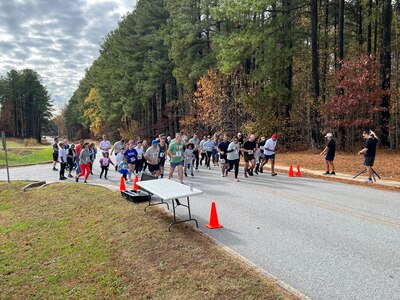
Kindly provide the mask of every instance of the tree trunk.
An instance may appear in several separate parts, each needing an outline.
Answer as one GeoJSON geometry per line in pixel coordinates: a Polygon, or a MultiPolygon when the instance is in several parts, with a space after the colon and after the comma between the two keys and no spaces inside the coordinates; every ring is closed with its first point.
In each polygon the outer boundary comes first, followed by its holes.
{"type": "Polygon", "coordinates": [[[367,52],[368,56],[370,56],[372,52],[372,12],[373,0],[369,0],[368,7],[368,19],[367,38],[367,52]]]}
{"type": "MultiPolygon", "coordinates": [[[[391,0],[384,0],[382,7],[382,30],[381,53],[380,59],[381,65],[381,86],[383,90],[390,90],[391,70],[391,33],[392,11],[392,7],[391,0]]],[[[390,95],[385,95],[382,100],[382,106],[384,110],[381,113],[380,127],[381,131],[381,141],[382,145],[386,146],[390,146],[389,133],[390,107],[390,95]]]]}
{"type": "Polygon", "coordinates": [[[344,57],[344,11],[345,1],[343,0],[339,0],[339,7],[338,26],[338,59],[340,63],[339,64],[339,68],[341,68],[341,62],[343,61],[344,57]]]}

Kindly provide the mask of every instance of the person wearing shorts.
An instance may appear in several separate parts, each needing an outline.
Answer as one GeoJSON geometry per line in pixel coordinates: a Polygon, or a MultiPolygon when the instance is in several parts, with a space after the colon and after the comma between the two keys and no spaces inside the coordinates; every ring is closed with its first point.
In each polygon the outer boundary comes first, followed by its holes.
{"type": "Polygon", "coordinates": [[[152,146],[147,149],[145,153],[144,158],[146,159],[148,168],[150,173],[155,176],[158,177],[160,173],[159,160],[160,160],[159,156],[160,152],[158,145],[158,141],[157,140],[153,140],[152,142],[152,146]]]}
{"type": "Polygon", "coordinates": [[[326,163],[326,172],[322,174],[324,175],[336,175],[335,170],[333,161],[334,161],[336,149],[336,143],[334,139],[333,140],[333,135],[332,133],[328,133],[325,137],[328,141],[327,145],[324,150],[319,154],[322,155],[326,155],[325,159],[326,163]],[[329,171],[332,170],[331,172],[329,171]]]}
{"type": "Polygon", "coordinates": [[[183,183],[183,177],[184,155],[184,145],[182,140],[182,136],[179,134],[177,134],[175,139],[169,146],[168,153],[171,158],[171,162],[169,175],[169,179],[171,179],[175,170],[175,168],[178,168],[178,175],[181,183],[183,183]]]}
{"type": "Polygon", "coordinates": [[[249,176],[253,176],[253,171],[255,167],[255,158],[254,154],[257,147],[257,144],[255,140],[255,136],[256,135],[252,134],[249,136],[249,140],[244,143],[242,149],[241,148],[243,155],[245,164],[244,177],[247,178],[249,174],[249,176]]]}
{"type": "Polygon", "coordinates": [[[217,150],[218,149],[220,157],[221,169],[221,176],[224,177],[227,175],[227,170],[228,166],[227,155],[228,148],[230,143],[229,143],[227,134],[224,134],[223,136],[223,140],[219,143],[217,150]]]}
{"type": "Polygon", "coordinates": [[[271,138],[267,140],[264,146],[264,158],[263,162],[261,166],[261,169],[263,169],[264,165],[268,163],[269,160],[271,160],[271,176],[276,176],[277,174],[274,169],[275,165],[275,159],[276,147],[278,136],[275,132],[271,137],[271,138]]]}
{"type": "Polygon", "coordinates": [[[124,156],[127,158],[128,168],[128,181],[132,181],[132,179],[131,177],[135,170],[135,166],[137,161],[137,158],[138,154],[136,150],[133,146],[133,142],[130,142],[129,145],[128,149],[124,152],[124,156]]]}
{"type": "Polygon", "coordinates": [[[376,153],[376,149],[378,141],[378,139],[376,135],[373,131],[369,130],[364,130],[363,132],[363,136],[366,141],[365,147],[357,153],[360,154],[364,154],[364,164],[367,168],[368,179],[365,182],[369,183],[373,183],[372,176],[372,172],[373,172],[372,168],[374,164],[376,153]]]}
{"type": "Polygon", "coordinates": [[[164,175],[164,173],[166,157],[168,149],[168,145],[166,143],[166,139],[165,137],[161,137],[160,140],[160,142],[158,146],[159,150],[159,159],[160,175],[162,179],[164,175]]]}

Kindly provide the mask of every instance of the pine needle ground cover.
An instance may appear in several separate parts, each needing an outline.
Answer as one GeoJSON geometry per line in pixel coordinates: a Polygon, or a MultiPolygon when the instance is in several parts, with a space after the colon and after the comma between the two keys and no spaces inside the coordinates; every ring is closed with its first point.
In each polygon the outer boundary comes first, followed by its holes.
{"type": "Polygon", "coordinates": [[[172,218],[160,210],[154,208],[145,213],[143,209],[145,204],[133,204],[122,199],[119,194],[99,187],[70,184],[58,184],[24,192],[20,189],[26,184],[21,182],[9,184],[0,181],[0,298],[9,299],[26,299],[30,298],[45,299],[107,298],[130,299],[286,299],[291,298],[273,282],[224,251],[205,236],[183,225],[175,227],[171,233],[166,229],[172,218]]]}

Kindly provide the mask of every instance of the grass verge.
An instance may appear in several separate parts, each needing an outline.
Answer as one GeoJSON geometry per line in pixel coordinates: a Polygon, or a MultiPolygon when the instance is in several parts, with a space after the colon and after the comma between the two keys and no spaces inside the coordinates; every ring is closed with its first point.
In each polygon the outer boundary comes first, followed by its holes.
{"type": "Polygon", "coordinates": [[[216,245],[207,237],[183,225],[175,227],[171,233],[166,229],[172,217],[155,208],[146,213],[142,211],[145,204],[135,205],[124,200],[118,194],[100,187],[77,185],[59,184],[25,192],[19,190],[26,184],[21,182],[9,184],[0,182],[0,282],[1,298],[9,299],[44,298],[60,299],[76,298],[161,299],[291,299],[276,284],[240,261],[232,257],[216,245]]]}
{"type": "MultiPolygon", "coordinates": [[[[10,166],[30,164],[35,163],[39,163],[52,161],[52,151],[51,146],[47,148],[11,148],[7,151],[9,163],[10,166]]],[[[6,162],[5,157],[5,153],[2,149],[0,152],[0,166],[4,166],[6,162]]]]}

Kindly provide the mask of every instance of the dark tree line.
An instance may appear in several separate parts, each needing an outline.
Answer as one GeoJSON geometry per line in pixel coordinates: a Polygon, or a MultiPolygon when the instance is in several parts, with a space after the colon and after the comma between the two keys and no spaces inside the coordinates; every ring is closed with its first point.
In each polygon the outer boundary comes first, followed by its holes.
{"type": "Polygon", "coordinates": [[[4,77],[0,77],[0,129],[5,131],[7,135],[19,138],[36,138],[40,143],[43,127],[47,125],[51,115],[52,106],[49,93],[42,83],[39,75],[35,71],[28,69],[20,71],[12,70],[4,77]]]}
{"type": "Polygon", "coordinates": [[[150,136],[162,132],[172,134],[182,128],[206,133],[217,130],[232,132],[242,130],[265,135],[278,130],[289,148],[302,143],[313,147],[321,143],[323,134],[330,130],[335,133],[342,148],[355,146],[360,141],[358,132],[365,126],[373,127],[381,137],[382,144],[393,149],[399,146],[400,132],[397,90],[399,79],[399,66],[397,30],[399,26],[399,5],[387,0],[350,1],[338,0],[269,0],[216,1],[212,0],[139,0],[135,9],[121,20],[117,29],[107,35],[100,49],[100,56],[87,71],[63,114],[69,136],[75,138],[90,134],[97,136],[104,132],[111,134],[115,139],[121,136],[128,137],[135,135],[150,136]],[[333,108],[338,98],[345,109],[364,105],[363,109],[356,110],[355,122],[351,122],[351,117],[333,108]],[[354,84],[354,74],[361,80],[368,77],[371,82],[354,84]],[[348,69],[341,71],[343,64],[356,68],[353,75],[348,69]],[[380,79],[380,93],[376,88],[376,78],[380,79]],[[356,86],[367,88],[366,94],[356,86]],[[372,100],[371,94],[382,98],[372,100]]]}

